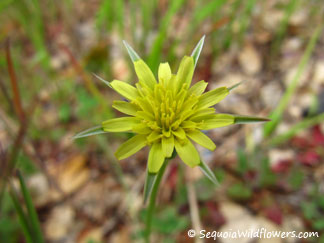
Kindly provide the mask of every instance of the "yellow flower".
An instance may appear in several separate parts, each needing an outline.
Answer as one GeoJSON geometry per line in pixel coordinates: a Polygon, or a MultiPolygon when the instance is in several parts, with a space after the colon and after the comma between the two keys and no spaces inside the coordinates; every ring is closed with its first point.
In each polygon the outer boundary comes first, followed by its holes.
{"type": "MultiPolygon", "coordinates": [[[[135,70],[139,81],[133,86],[122,81],[114,80],[110,83],[103,81],[128,101],[115,100],[112,107],[128,116],[116,118],[102,122],[102,127],[96,127],[97,130],[88,130],[95,133],[110,132],[132,132],[136,134],[118,148],[115,154],[119,160],[127,158],[146,146],[150,147],[148,159],[148,172],[157,174],[166,158],[170,158],[175,150],[183,162],[191,167],[194,167],[201,164],[200,156],[192,141],[212,151],[216,148],[212,140],[201,131],[226,126],[235,123],[250,121],[265,121],[266,119],[242,117],[226,114],[217,114],[213,106],[226,97],[232,88],[222,87],[206,92],[207,82],[201,81],[191,85],[195,67],[198,58],[205,38],[202,38],[190,57],[185,55],[182,60],[177,73],[173,74],[168,63],[160,63],[157,80],[148,66],[126,42],[125,44],[133,61],[135,70]]],[[[88,134],[87,131],[76,136],[81,137],[88,134]]]]}

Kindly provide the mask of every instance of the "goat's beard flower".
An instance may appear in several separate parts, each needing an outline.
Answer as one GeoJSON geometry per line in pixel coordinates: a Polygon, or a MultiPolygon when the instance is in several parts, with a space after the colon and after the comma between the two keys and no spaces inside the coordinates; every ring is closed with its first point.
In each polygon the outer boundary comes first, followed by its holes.
{"type": "Polygon", "coordinates": [[[171,158],[175,150],[184,163],[192,167],[199,166],[209,178],[213,180],[214,175],[201,160],[198,152],[192,142],[196,143],[212,151],[216,148],[212,140],[201,131],[225,126],[236,123],[264,122],[269,119],[254,117],[245,117],[226,114],[216,114],[213,106],[226,97],[231,89],[236,88],[238,84],[229,88],[221,87],[204,93],[207,86],[206,81],[200,81],[191,86],[194,71],[204,40],[203,36],[190,57],[186,56],[182,59],[177,74],[172,74],[169,63],[161,63],[158,70],[158,81],[148,66],[126,42],[125,45],[134,64],[135,70],[139,81],[133,86],[121,81],[115,80],[110,83],[98,77],[109,86],[123,96],[128,101],[114,101],[113,108],[129,116],[104,121],[101,126],[92,128],[77,134],[75,138],[85,137],[106,132],[132,132],[136,134],[118,148],[115,154],[119,160],[129,157],[146,146],[150,147],[148,162],[148,172],[154,174],[158,172],[166,158],[171,158]]]}
{"type": "Polygon", "coordinates": [[[185,56],[182,60],[177,74],[172,74],[170,67],[168,63],[161,63],[158,70],[158,82],[155,78],[152,72],[145,62],[140,59],[134,62],[135,70],[139,80],[134,87],[122,81],[115,80],[110,83],[113,89],[129,101],[114,101],[113,107],[117,110],[128,115],[127,117],[117,118],[111,119],[103,122],[102,127],[105,132],[121,132],[130,131],[137,134],[119,147],[115,154],[119,160],[127,158],[141,149],[145,146],[150,146],[148,162],[148,169],[150,173],[154,173],[158,172],[166,158],[171,158],[174,148],[182,161],[191,167],[194,167],[200,164],[200,157],[198,152],[192,142],[193,141],[210,150],[214,150],[216,147],[212,140],[201,131],[229,125],[234,123],[234,116],[226,114],[215,114],[215,109],[211,107],[216,104],[228,95],[229,89],[225,87],[221,87],[211,91],[204,93],[207,86],[206,81],[201,81],[191,86],[192,79],[195,66],[193,57],[185,56]]]}

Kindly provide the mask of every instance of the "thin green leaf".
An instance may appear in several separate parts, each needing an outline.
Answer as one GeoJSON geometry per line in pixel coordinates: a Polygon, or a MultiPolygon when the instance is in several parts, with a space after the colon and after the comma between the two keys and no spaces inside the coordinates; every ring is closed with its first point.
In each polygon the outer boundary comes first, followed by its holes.
{"type": "Polygon", "coordinates": [[[251,123],[262,122],[266,122],[271,121],[271,119],[259,117],[242,116],[238,116],[234,115],[234,124],[242,124],[251,123]]]}
{"type": "Polygon", "coordinates": [[[199,165],[198,165],[201,170],[205,175],[208,179],[216,185],[219,185],[219,183],[215,175],[205,162],[204,162],[201,160],[199,165]]]}
{"type": "Polygon", "coordinates": [[[194,49],[191,55],[193,57],[194,61],[194,62],[195,68],[197,63],[197,62],[204,44],[205,36],[205,34],[200,40],[194,49]]]}
{"type": "Polygon", "coordinates": [[[133,62],[134,62],[141,59],[140,57],[128,43],[124,40],[123,39],[123,43],[125,46],[132,61],[133,62]]]}
{"type": "Polygon", "coordinates": [[[105,80],[99,76],[94,73],[92,73],[95,77],[104,83],[109,87],[113,89],[113,88],[110,83],[110,82],[105,80]]]}
{"type": "Polygon", "coordinates": [[[163,49],[163,45],[164,41],[168,38],[167,31],[170,25],[173,18],[176,14],[183,6],[184,0],[172,0],[174,1],[170,1],[170,3],[166,13],[165,13],[163,17],[159,22],[160,23],[159,27],[159,31],[152,45],[150,54],[147,59],[147,64],[155,74],[158,69],[159,63],[162,58],[163,49]]]}
{"type": "Polygon", "coordinates": [[[193,16],[191,24],[191,29],[195,30],[198,25],[208,17],[211,15],[215,15],[227,1],[225,0],[218,0],[216,1],[210,1],[209,3],[205,4],[198,4],[200,5],[196,8],[194,14],[193,12],[193,16]]]}
{"type": "Polygon", "coordinates": [[[267,137],[271,135],[274,132],[278,125],[282,117],[282,115],[286,108],[291,98],[297,89],[298,83],[309,60],[319,37],[320,37],[324,26],[322,22],[316,27],[309,41],[308,42],[307,46],[299,63],[298,68],[293,78],[283,96],[280,101],[280,102],[277,107],[273,112],[270,117],[273,120],[264,126],[264,136],[267,137]]]}
{"type": "Polygon", "coordinates": [[[157,174],[158,173],[150,173],[147,168],[146,178],[144,188],[144,204],[146,204],[147,200],[148,199],[150,195],[154,184],[156,180],[157,174]]]}
{"type": "Polygon", "coordinates": [[[35,242],[40,243],[44,242],[44,241],[40,225],[36,211],[33,204],[31,196],[27,188],[23,178],[19,171],[18,172],[18,176],[24,200],[25,201],[28,213],[28,218],[29,218],[31,222],[31,226],[34,233],[35,241],[35,242]]]}
{"type": "Polygon", "coordinates": [[[310,127],[319,123],[323,122],[324,118],[324,113],[322,113],[312,118],[308,118],[298,123],[293,126],[286,132],[277,136],[270,140],[270,144],[273,145],[277,145],[282,143],[288,140],[294,136],[299,132],[304,130],[310,127]]]}
{"type": "Polygon", "coordinates": [[[27,219],[28,218],[23,210],[16,194],[16,192],[14,192],[14,188],[10,188],[10,195],[15,209],[19,219],[20,224],[22,228],[25,238],[28,243],[33,243],[33,235],[27,219]]]}
{"type": "Polygon", "coordinates": [[[76,139],[90,136],[95,135],[106,133],[106,131],[104,131],[101,125],[99,125],[94,127],[93,127],[81,132],[80,132],[72,137],[72,139],[76,139]]]}

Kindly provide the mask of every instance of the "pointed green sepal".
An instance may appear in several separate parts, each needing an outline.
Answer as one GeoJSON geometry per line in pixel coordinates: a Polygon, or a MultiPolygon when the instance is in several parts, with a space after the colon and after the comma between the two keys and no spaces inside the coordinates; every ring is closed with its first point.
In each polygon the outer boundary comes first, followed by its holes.
{"type": "Polygon", "coordinates": [[[110,83],[110,82],[105,80],[99,76],[94,73],[92,73],[95,77],[104,83],[109,87],[113,89],[113,88],[110,83]]]}
{"type": "Polygon", "coordinates": [[[145,178],[144,192],[144,199],[143,201],[145,205],[147,201],[147,199],[148,199],[150,195],[154,184],[156,180],[157,174],[158,173],[150,173],[147,168],[146,179],[145,178]]]}
{"type": "Polygon", "coordinates": [[[228,88],[228,91],[230,91],[236,88],[241,85],[241,84],[245,82],[246,81],[241,81],[243,82],[238,82],[238,83],[228,88]]]}
{"type": "Polygon", "coordinates": [[[201,170],[205,175],[208,179],[216,185],[219,185],[219,183],[215,175],[212,171],[207,165],[206,163],[201,160],[199,165],[198,165],[201,170]]]}
{"type": "Polygon", "coordinates": [[[124,40],[123,39],[123,43],[125,46],[132,61],[133,62],[134,62],[141,59],[140,57],[128,43],[124,40]]]}
{"type": "Polygon", "coordinates": [[[106,131],[104,131],[101,125],[99,125],[94,127],[93,127],[81,132],[80,132],[72,137],[72,139],[76,139],[90,136],[94,135],[103,134],[101,133],[106,133],[106,131]]]}
{"type": "Polygon", "coordinates": [[[194,61],[194,62],[195,68],[199,57],[204,44],[205,36],[205,34],[200,40],[193,51],[191,55],[193,57],[194,61]]]}
{"type": "Polygon", "coordinates": [[[268,118],[257,117],[243,116],[238,116],[234,115],[234,124],[243,124],[250,123],[263,122],[267,122],[272,120],[268,118]]]}

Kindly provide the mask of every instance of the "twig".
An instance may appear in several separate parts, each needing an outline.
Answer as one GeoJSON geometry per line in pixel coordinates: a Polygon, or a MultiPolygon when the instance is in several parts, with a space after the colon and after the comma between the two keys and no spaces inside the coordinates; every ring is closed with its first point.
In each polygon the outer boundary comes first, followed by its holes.
{"type": "Polygon", "coordinates": [[[202,239],[198,237],[200,230],[201,232],[202,227],[200,219],[198,206],[197,199],[194,186],[193,187],[193,183],[191,180],[187,180],[186,185],[188,192],[188,196],[190,211],[191,219],[193,228],[195,231],[196,232],[195,243],[202,243],[204,242],[203,239],[202,239]]]}
{"type": "Polygon", "coordinates": [[[9,106],[11,112],[15,111],[14,110],[14,108],[12,104],[13,103],[10,98],[9,94],[5,85],[4,84],[3,80],[1,78],[0,80],[0,89],[2,92],[5,98],[6,99],[9,106]]]}
{"type": "Polygon", "coordinates": [[[18,86],[17,81],[16,75],[12,61],[10,50],[10,41],[8,40],[7,39],[5,47],[6,53],[6,58],[8,66],[8,71],[10,76],[10,80],[12,88],[13,94],[13,100],[15,111],[17,115],[21,122],[22,124],[25,120],[25,116],[21,103],[20,95],[18,86]]]}
{"type": "Polygon", "coordinates": [[[64,44],[59,44],[59,46],[66,54],[69,58],[75,70],[80,76],[83,80],[88,91],[96,98],[97,98],[101,105],[102,104],[106,104],[106,100],[103,98],[101,94],[93,83],[77,60],[67,46],[63,45],[64,44]]]}

